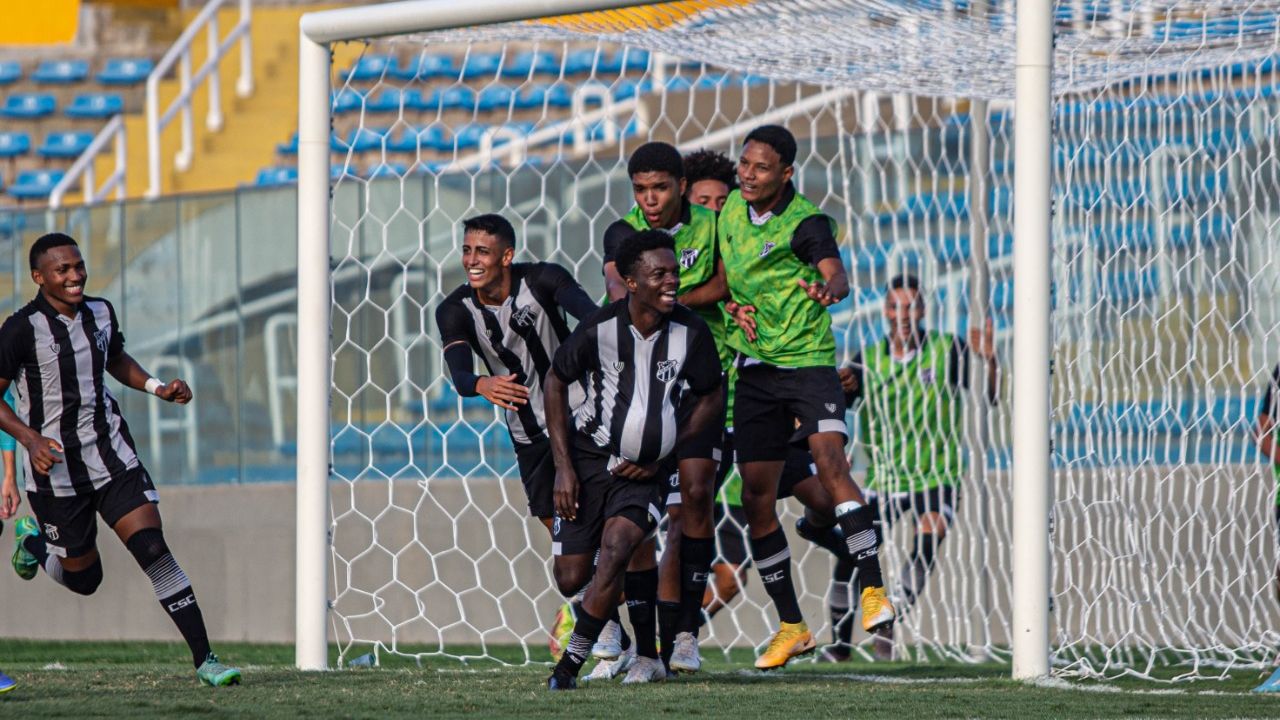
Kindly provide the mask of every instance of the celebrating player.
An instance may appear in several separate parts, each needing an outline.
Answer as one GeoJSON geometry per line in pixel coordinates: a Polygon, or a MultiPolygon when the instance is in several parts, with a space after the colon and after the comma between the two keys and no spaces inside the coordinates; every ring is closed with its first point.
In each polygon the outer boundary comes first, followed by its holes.
{"type": "Polygon", "coordinates": [[[736,188],[736,176],[734,163],[727,157],[721,153],[703,149],[684,156],[683,161],[687,189],[686,196],[691,203],[702,206],[717,212],[721,210],[730,191],[736,188]]]}
{"type": "MultiPolygon", "coordinates": [[[[0,464],[3,470],[3,483],[0,487],[0,533],[3,529],[3,520],[12,519],[20,503],[16,482],[16,442],[12,436],[0,430],[0,464]]],[[[0,671],[0,694],[13,690],[17,684],[6,674],[0,671]]],[[[13,409],[12,389],[6,389],[2,394],[4,403],[13,409]]]]}
{"type": "MultiPolygon", "coordinates": [[[[619,301],[628,291],[615,262],[621,245],[641,231],[661,230],[672,236],[679,265],[678,302],[694,310],[710,328],[724,370],[729,367],[732,355],[724,346],[724,316],[719,303],[727,297],[723,266],[716,254],[716,213],[684,198],[687,186],[682,158],[676,148],[666,143],[653,142],[640,146],[629,159],[628,169],[636,205],[628,214],[608,227],[604,239],[604,271],[610,299],[619,301]]],[[[705,590],[715,549],[712,503],[716,473],[720,465],[724,423],[718,419],[703,435],[679,446],[679,493],[671,493],[667,501],[668,524],[667,543],[661,562],[658,601],[659,629],[663,659],[673,671],[696,672],[700,667],[697,639],[705,590]]]]}
{"type": "Polygon", "coordinates": [[[764,585],[779,614],[780,627],[755,665],[762,669],[782,667],[794,656],[811,651],[816,644],[801,615],[791,575],[790,553],[775,508],[779,480],[792,438],[806,439],[821,483],[835,504],[835,514],[860,572],[864,626],[868,631],[893,621],[895,612],[884,593],[872,521],[873,512],[850,475],[845,449],[844,399],[835,365],[835,346],[828,307],[846,297],[850,289],[834,235],[834,222],[798,193],[791,182],[797,143],[789,131],[779,126],[761,126],[748,134],[738,165],[739,189],[731,192],[719,217],[718,234],[736,325],[729,330],[728,344],[739,353],[734,413],[736,459],[743,478],[743,503],[750,529],[752,554],[764,585]]]}
{"type": "MultiPolygon", "coordinates": [[[[1280,365],[1277,365],[1267,384],[1259,411],[1255,436],[1259,448],[1265,459],[1272,464],[1278,487],[1280,484],[1280,365]]],[[[1275,579],[1277,595],[1280,599],[1280,564],[1278,562],[1275,579]]],[[[1278,528],[1280,526],[1280,496],[1277,495],[1275,513],[1278,528]]]]}
{"type": "Polygon", "coordinates": [[[138,456],[118,403],[105,385],[104,370],[126,387],[153,394],[165,401],[187,404],[193,399],[189,386],[179,378],[165,384],[149,375],[126,351],[114,308],[108,301],[85,295],[87,271],[75,240],[56,232],[37,239],[28,256],[33,281],[40,287],[37,296],[0,326],[0,393],[12,386],[16,389],[17,412],[0,402],[0,429],[14,436],[26,449],[26,489],[35,518],[21,517],[16,524],[13,565],[19,576],[30,581],[42,566],[52,580],[83,596],[94,594],[104,575],[96,544],[97,525],[94,511],[114,530],[151,581],[156,597],[189,645],[199,681],[216,687],[240,682],[241,671],[222,664],[210,648],[204,621],[190,582],[167,547],[157,506],[158,494],[138,456]]]}
{"type": "MultiPolygon", "coordinates": [[[[719,420],[722,409],[721,368],[711,332],[699,315],[676,303],[681,274],[672,238],[662,231],[646,230],[627,238],[618,249],[614,261],[629,293],[582,323],[558,350],[546,386],[546,415],[556,468],[554,543],[557,574],[586,575],[598,550],[594,577],[577,611],[577,622],[567,647],[547,684],[552,690],[575,688],[577,676],[623,590],[621,576],[636,548],[657,525],[661,500],[659,478],[678,447],[692,442],[719,420]],[[567,387],[580,381],[586,384],[588,396],[571,418],[567,387]]],[[[637,629],[637,657],[626,679],[655,680],[666,676],[651,633],[637,629]]],[[[656,601],[656,587],[639,587],[627,582],[628,603],[656,601]]]]}
{"type": "MultiPolygon", "coordinates": [[[[986,363],[988,401],[994,403],[998,396],[998,366],[991,327],[971,330],[969,343],[948,334],[924,330],[925,306],[918,279],[910,275],[893,277],[888,286],[884,308],[889,334],[885,340],[862,350],[840,374],[849,404],[861,399],[862,439],[872,458],[866,480],[866,500],[884,524],[878,542],[893,523],[909,512],[917,523],[912,549],[900,574],[899,595],[909,608],[917,601],[935,564],[937,552],[955,518],[961,479],[965,472],[965,452],[960,433],[963,426],[961,395],[968,388],[969,356],[974,353],[986,363]]],[[[824,651],[824,659],[839,661],[849,658],[852,629],[852,604],[845,595],[855,568],[848,558],[839,559],[834,571],[831,598],[834,644],[824,651]]],[[[874,648],[878,657],[891,658],[892,626],[879,629],[874,648]]]]}

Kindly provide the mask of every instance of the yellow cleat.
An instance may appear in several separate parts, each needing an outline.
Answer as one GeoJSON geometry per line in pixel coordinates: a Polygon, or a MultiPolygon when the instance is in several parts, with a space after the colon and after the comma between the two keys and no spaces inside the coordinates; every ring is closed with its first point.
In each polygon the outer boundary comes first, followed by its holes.
{"type": "Polygon", "coordinates": [[[764,652],[755,660],[755,668],[763,670],[775,669],[785,666],[792,658],[812,652],[817,647],[812,635],[804,622],[793,623],[780,623],[780,628],[775,634],[764,652]]]}
{"type": "Polygon", "coordinates": [[[572,605],[566,601],[558,610],[553,623],[548,645],[553,661],[558,661],[568,643],[575,626],[576,619],[572,605]]]}
{"type": "Polygon", "coordinates": [[[869,633],[879,628],[892,624],[896,618],[895,610],[885,594],[883,586],[864,588],[861,594],[862,624],[865,631],[869,633]]]}

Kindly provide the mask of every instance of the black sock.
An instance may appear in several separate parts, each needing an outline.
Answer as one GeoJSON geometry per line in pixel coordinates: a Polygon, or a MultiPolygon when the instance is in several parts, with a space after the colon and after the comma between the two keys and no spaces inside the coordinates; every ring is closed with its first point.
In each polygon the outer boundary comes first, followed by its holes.
{"type": "Polygon", "coordinates": [[[913,605],[924,590],[925,584],[934,564],[937,545],[940,541],[937,535],[930,533],[916,533],[914,540],[914,545],[909,559],[905,564],[901,574],[902,593],[908,605],[913,605]]]}
{"type": "Polygon", "coordinates": [[[657,604],[657,610],[660,647],[660,655],[665,667],[669,662],[674,647],[674,638],[677,633],[681,607],[679,602],[673,602],[659,600],[657,604]]]}
{"type": "Polygon", "coordinates": [[[38,535],[29,535],[23,539],[23,548],[28,552],[35,556],[41,567],[44,567],[48,558],[47,546],[42,536],[38,535]]]}
{"type": "Polygon", "coordinates": [[[837,558],[844,556],[847,552],[847,545],[839,525],[823,527],[817,525],[802,516],[796,523],[796,530],[800,537],[825,549],[837,556],[837,558]]]}
{"type": "Polygon", "coordinates": [[[628,614],[633,630],[636,634],[636,652],[638,656],[654,659],[659,658],[656,641],[656,621],[655,614],[657,602],[658,574],[657,567],[648,570],[625,573],[624,584],[628,614]]]}
{"type": "Polygon", "coordinates": [[[861,588],[884,586],[878,556],[878,544],[875,530],[873,525],[874,513],[870,506],[864,505],[852,511],[844,513],[837,518],[845,536],[849,552],[855,559],[859,577],[859,584],[861,588]]]}
{"type": "Polygon", "coordinates": [[[702,604],[708,581],[711,563],[715,554],[715,541],[710,538],[692,538],[687,535],[682,535],[680,550],[681,580],[681,613],[676,632],[689,632],[697,634],[701,625],[702,611],[702,604]]]}
{"type": "Polygon", "coordinates": [[[574,629],[567,645],[554,670],[555,674],[577,677],[583,665],[590,656],[592,648],[604,627],[606,620],[592,616],[580,605],[576,605],[575,610],[576,617],[574,629]]]}
{"type": "Polygon", "coordinates": [[[621,633],[620,640],[620,646],[624,652],[631,647],[631,639],[622,623],[619,607],[614,608],[609,618],[609,620],[618,624],[621,633]]]}
{"type": "Polygon", "coordinates": [[[170,552],[164,540],[162,532],[157,528],[147,528],[134,533],[125,543],[151,581],[156,597],[186,641],[192,654],[194,665],[199,668],[211,651],[206,629],[201,612],[189,580],[170,552]]]}
{"type": "Polygon", "coordinates": [[[847,649],[851,647],[857,596],[853,591],[852,580],[856,566],[852,558],[847,555],[843,555],[838,558],[833,573],[828,600],[833,632],[833,642],[847,649]]]}
{"type": "Polygon", "coordinates": [[[765,589],[778,612],[781,623],[801,623],[803,619],[799,606],[791,575],[792,569],[791,556],[784,531],[779,527],[764,537],[751,539],[751,549],[753,558],[765,589]]]}

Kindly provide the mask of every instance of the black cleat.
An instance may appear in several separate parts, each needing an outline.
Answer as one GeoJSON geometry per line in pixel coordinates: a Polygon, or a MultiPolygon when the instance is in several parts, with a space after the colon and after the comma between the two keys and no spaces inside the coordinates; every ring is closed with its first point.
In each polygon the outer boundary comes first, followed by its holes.
{"type": "Polygon", "coordinates": [[[848,555],[848,549],[843,532],[838,524],[830,527],[817,527],[802,516],[796,523],[796,530],[799,537],[826,549],[839,557],[848,555]]]}
{"type": "Polygon", "coordinates": [[[577,683],[575,677],[566,673],[554,672],[547,681],[548,690],[553,691],[573,690],[577,688],[577,683]]]}

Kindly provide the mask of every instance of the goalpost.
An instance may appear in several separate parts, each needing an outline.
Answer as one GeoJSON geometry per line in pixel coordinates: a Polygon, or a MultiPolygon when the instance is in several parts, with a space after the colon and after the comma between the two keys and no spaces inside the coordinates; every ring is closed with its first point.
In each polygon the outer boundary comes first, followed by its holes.
{"type": "MultiPolygon", "coordinates": [[[[961,336],[991,317],[1006,378],[998,407],[985,408],[981,378],[968,392],[962,501],[926,593],[901,619],[897,648],[920,659],[1009,661],[1017,679],[1064,673],[1166,677],[1157,667],[1180,666],[1179,676],[1208,676],[1266,661],[1277,605],[1270,590],[1275,526],[1268,509],[1274,482],[1249,439],[1261,382],[1280,354],[1280,2],[1141,0],[1018,0],[949,0],[691,0],[667,3],[608,0],[422,0],[312,13],[302,18],[297,149],[298,196],[296,665],[325,669],[331,628],[343,659],[353,650],[476,658],[513,645],[524,663],[544,659],[546,616],[559,602],[546,575],[549,542],[528,518],[504,427],[490,406],[457,398],[440,366],[434,305],[461,281],[455,246],[463,216],[494,211],[511,218],[520,236],[517,259],[561,262],[598,293],[602,230],[631,205],[625,156],[648,139],[736,154],[747,131],[766,122],[786,124],[799,139],[796,187],[836,220],[854,297],[832,309],[841,363],[882,336],[883,285],[897,271],[919,274],[929,297],[929,327],[961,336]]],[[[745,594],[708,626],[703,652],[762,643],[770,609],[754,576],[745,594]]],[[[825,632],[829,556],[792,537],[801,603],[816,635],[825,632]]],[[[891,586],[904,559],[909,519],[889,534],[881,557],[891,586]]],[[[859,473],[881,451],[851,442],[859,473]]],[[[786,526],[797,511],[780,505],[786,526]]]]}

